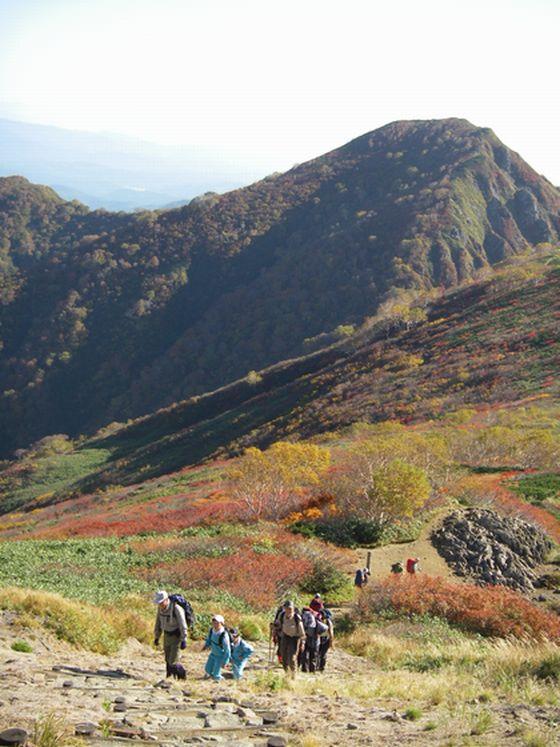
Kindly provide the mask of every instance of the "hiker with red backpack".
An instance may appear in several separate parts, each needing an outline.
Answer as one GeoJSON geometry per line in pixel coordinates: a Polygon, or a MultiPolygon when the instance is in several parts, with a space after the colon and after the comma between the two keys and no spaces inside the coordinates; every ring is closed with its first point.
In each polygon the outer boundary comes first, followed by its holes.
{"type": "Polygon", "coordinates": [[[316,593],[311,601],[309,605],[310,609],[317,613],[323,609],[324,605],[320,594],[316,593]]]}
{"type": "Polygon", "coordinates": [[[420,569],[419,558],[408,558],[406,562],[406,570],[408,574],[413,575],[417,573],[420,569]]]}
{"type": "Polygon", "coordinates": [[[186,679],[186,672],[180,661],[180,650],[186,649],[187,633],[187,620],[184,607],[178,603],[176,594],[171,596],[164,590],[158,590],[152,600],[157,606],[157,610],[154,631],[154,645],[158,647],[160,637],[163,631],[163,643],[166,665],[166,678],[171,676],[182,680],[186,679]]]}
{"type": "Polygon", "coordinates": [[[229,663],[231,656],[231,643],[229,631],[225,627],[225,621],[223,616],[217,614],[212,617],[212,623],[204,645],[203,650],[210,649],[210,653],[205,668],[205,676],[219,682],[222,678],[221,670],[225,665],[229,663]]]}

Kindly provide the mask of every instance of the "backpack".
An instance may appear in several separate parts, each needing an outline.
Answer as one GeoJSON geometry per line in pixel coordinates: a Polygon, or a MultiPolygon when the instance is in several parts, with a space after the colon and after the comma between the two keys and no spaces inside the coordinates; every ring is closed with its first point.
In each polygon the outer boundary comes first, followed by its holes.
{"type": "Polygon", "coordinates": [[[308,634],[314,631],[317,626],[317,619],[315,615],[309,610],[307,610],[302,613],[302,620],[305,632],[308,634]]]}
{"type": "Polygon", "coordinates": [[[391,572],[394,573],[399,574],[403,572],[403,566],[401,562],[395,562],[391,567],[391,572]]]}
{"type": "Polygon", "coordinates": [[[334,629],[334,618],[331,610],[325,607],[321,610],[321,614],[324,622],[328,625],[329,621],[333,626],[334,629]]]}
{"type": "MultiPolygon", "coordinates": [[[[221,633],[218,640],[218,645],[225,651],[224,645],[224,641],[227,634],[230,645],[230,650],[233,643],[231,635],[228,628],[224,625],[224,629],[221,633]]],[[[212,626],[209,631],[210,635],[213,631],[212,626]]]]}
{"type": "Polygon", "coordinates": [[[196,617],[193,609],[191,605],[182,595],[178,594],[174,594],[169,596],[170,601],[174,604],[182,608],[184,612],[186,621],[188,627],[192,629],[196,622],[196,617]]]}

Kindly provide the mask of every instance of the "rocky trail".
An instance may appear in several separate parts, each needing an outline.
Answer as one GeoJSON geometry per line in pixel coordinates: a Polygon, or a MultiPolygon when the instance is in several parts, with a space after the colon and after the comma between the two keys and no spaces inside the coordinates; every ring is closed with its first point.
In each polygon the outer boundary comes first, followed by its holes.
{"type": "MultiPolygon", "coordinates": [[[[32,630],[22,630],[14,617],[4,614],[0,619],[0,745],[3,729],[23,729],[32,734],[35,720],[50,714],[63,718],[89,744],[103,746],[127,743],[167,745],[200,744],[223,744],[231,747],[298,745],[298,736],[313,733],[325,744],[396,744],[421,743],[418,726],[402,718],[393,704],[361,703],[337,695],[335,684],[332,696],[313,694],[300,696],[289,691],[255,692],[255,680],[269,672],[280,674],[281,670],[276,664],[269,666],[267,644],[257,644],[245,681],[236,684],[229,678],[220,683],[206,682],[202,677],[205,655],[199,642],[192,642],[183,658],[187,671],[186,683],[162,679],[163,655],[131,639],[115,657],[110,658],[88,652],[78,652],[47,634],[35,637],[32,630]],[[9,646],[21,637],[32,643],[33,653],[14,652],[9,646]]],[[[355,673],[368,674],[371,666],[364,660],[341,651],[334,651],[326,674],[297,675],[302,678],[329,677],[332,681],[355,673]]]]}
{"type": "MultiPolygon", "coordinates": [[[[10,740],[10,729],[22,729],[32,735],[35,721],[51,714],[66,721],[70,732],[83,736],[84,744],[105,747],[128,744],[151,744],[166,747],[195,744],[213,744],[231,747],[265,747],[333,745],[401,745],[450,744],[449,735],[434,734],[427,725],[438,713],[433,709],[426,710],[418,721],[406,719],[405,710],[416,703],[397,698],[349,697],[342,683],[376,681],[376,669],[371,662],[338,649],[332,652],[325,674],[298,674],[298,683],[305,685],[301,692],[276,687],[282,669],[268,663],[267,644],[257,644],[244,681],[235,684],[228,676],[221,684],[205,681],[202,676],[205,657],[200,642],[192,642],[182,658],[187,669],[187,681],[162,680],[163,656],[131,638],[113,658],[78,650],[35,628],[22,628],[15,615],[0,613],[0,744],[19,744],[10,740]],[[11,644],[20,638],[32,643],[32,653],[12,651],[11,644]],[[326,694],[313,686],[325,677],[329,686],[326,694]],[[263,679],[268,677],[268,687],[263,687],[263,679]]],[[[521,723],[536,728],[560,722],[560,709],[496,704],[493,708],[494,730],[499,740],[490,744],[525,744],[513,736],[521,723]]],[[[467,744],[489,744],[484,735],[467,744]]]]}

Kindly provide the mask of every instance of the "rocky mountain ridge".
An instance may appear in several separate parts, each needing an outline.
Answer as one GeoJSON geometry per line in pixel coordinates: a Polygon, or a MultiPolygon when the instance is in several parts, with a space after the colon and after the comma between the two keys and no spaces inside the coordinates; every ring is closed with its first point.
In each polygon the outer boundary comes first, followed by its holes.
{"type": "Polygon", "coordinates": [[[160,213],[112,214],[61,201],[51,190],[34,186],[20,178],[0,179],[0,333],[1,451],[5,454],[50,432],[85,432],[115,419],[122,421],[225,384],[250,372],[303,353],[308,340],[362,322],[397,290],[414,292],[455,285],[482,269],[537,243],[557,241],[560,230],[560,193],[489,132],[462,120],[394,122],[314,160],[240,190],[160,213]]]}

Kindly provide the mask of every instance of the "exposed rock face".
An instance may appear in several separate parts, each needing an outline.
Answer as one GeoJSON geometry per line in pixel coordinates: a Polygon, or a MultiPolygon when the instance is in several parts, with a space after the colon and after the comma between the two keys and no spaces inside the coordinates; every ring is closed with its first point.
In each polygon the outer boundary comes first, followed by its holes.
{"type": "Polygon", "coordinates": [[[552,544],[543,531],[528,522],[512,517],[503,517],[491,510],[471,509],[464,512],[455,512],[446,517],[441,527],[432,533],[432,542],[439,552],[460,576],[470,576],[482,583],[505,585],[517,590],[527,592],[534,588],[538,575],[532,570],[543,561],[552,544]]]}

